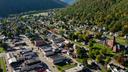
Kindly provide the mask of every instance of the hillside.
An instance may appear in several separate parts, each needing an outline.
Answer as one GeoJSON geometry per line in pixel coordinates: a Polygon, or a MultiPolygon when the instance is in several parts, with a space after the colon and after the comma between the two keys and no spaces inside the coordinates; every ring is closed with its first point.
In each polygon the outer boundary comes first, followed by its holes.
{"type": "Polygon", "coordinates": [[[36,10],[43,10],[57,8],[65,7],[67,4],[59,0],[0,0],[0,16],[6,16],[10,14],[14,14],[24,12],[36,10]]]}
{"type": "Polygon", "coordinates": [[[80,21],[81,22],[85,22],[83,23],[87,22],[91,24],[95,24],[99,26],[104,26],[108,29],[113,32],[122,31],[123,35],[124,34],[128,33],[128,0],[80,0],[73,5],[63,10],[60,10],[63,12],[59,12],[60,14],[60,16],[58,17],[68,16],[68,18],[69,18],[80,21]]]}

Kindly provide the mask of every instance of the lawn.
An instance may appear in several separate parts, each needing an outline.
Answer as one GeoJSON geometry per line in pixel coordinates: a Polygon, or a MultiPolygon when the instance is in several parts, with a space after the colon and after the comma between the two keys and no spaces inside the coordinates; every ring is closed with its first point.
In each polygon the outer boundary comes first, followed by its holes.
{"type": "Polygon", "coordinates": [[[83,63],[83,59],[77,58],[76,57],[76,61],[81,62],[79,63],[83,63]]]}
{"type": "Polygon", "coordinates": [[[106,53],[107,52],[110,54],[114,55],[115,53],[111,50],[112,49],[103,44],[97,43],[96,44],[95,42],[94,47],[100,50],[101,49],[106,49],[106,53]]]}
{"type": "Polygon", "coordinates": [[[98,49],[106,48],[110,50],[110,48],[103,44],[97,43],[95,43],[93,47],[97,48],[98,49]]]}
{"type": "MultiPolygon", "coordinates": [[[[120,44],[125,45],[127,45],[126,40],[125,41],[124,37],[116,37],[116,41],[120,44]]],[[[108,36],[108,38],[112,39],[113,37],[112,36],[108,36]]]]}
{"type": "Polygon", "coordinates": [[[4,52],[5,51],[4,48],[0,47],[0,53],[4,52]]]}
{"type": "Polygon", "coordinates": [[[2,72],[6,72],[6,64],[4,58],[0,58],[0,69],[2,69],[2,72]]]}
{"type": "Polygon", "coordinates": [[[127,45],[127,42],[126,41],[123,37],[119,37],[115,40],[117,40],[117,42],[123,45],[127,45]]]}
{"type": "Polygon", "coordinates": [[[106,46],[102,44],[98,43],[95,43],[94,46],[95,47],[98,49],[106,48],[106,46]]]}
{"type": "Polygon", "coordinates": [[[74,67],[78,65],[74,64],[65,64],[67,65],[60,64],[62,65],[57,65],[57,67],[60,71],[61,72],[65,71],[66,70],[74,67]]]}

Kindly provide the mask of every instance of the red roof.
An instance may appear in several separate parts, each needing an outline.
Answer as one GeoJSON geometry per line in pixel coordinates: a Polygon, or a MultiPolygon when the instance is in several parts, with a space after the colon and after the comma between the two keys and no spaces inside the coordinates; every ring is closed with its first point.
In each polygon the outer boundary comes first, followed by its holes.
{"type": "Polygon", "coordinates": [[[34,41],[34,43],[36,46],[40,46],[46,44],[46,42],[42,40],[38,40],[34,41]]]}

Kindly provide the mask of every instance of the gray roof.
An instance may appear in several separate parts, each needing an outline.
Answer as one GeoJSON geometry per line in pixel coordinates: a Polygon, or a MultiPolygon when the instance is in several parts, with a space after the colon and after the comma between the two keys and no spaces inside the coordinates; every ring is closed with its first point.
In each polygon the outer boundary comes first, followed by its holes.
{"type": "Polygon", "coordinates": [[[60,54],[58,54],[56,55],[51,56],[49,57],[55,61],[58,60],[62,60],[66,58],[60,54]]]}

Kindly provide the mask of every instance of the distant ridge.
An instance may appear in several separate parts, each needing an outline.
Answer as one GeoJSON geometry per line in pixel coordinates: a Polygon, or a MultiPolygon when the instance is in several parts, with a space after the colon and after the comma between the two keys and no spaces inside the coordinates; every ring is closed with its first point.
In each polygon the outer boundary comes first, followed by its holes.
{"type": "Polygon", "coordinates": [[[0,16],[8,16],[10,14],[15,14],[23,12],[31,11],[36,10],[44,10],[56,8],[61,8],[67,6],[67,4],[59,0],[0,0],[0,16]]]}

